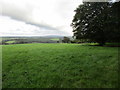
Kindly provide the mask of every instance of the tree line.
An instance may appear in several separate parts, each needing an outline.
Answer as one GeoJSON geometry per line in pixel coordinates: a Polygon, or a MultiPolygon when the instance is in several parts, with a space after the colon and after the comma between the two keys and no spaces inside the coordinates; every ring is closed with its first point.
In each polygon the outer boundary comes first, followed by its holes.
{"type": "Polygon", "coordinates": [[[82,39],[86,40],[90,42],[96,42],[100,44],[100,45],[104,45],[107,42],[119,42],[120,34],[120,19],[119,15],[120,17],[120,11],[119,13],[120,7],[120,1],[118,2],[113,3],[111,2],[85,2],[81,5],[80,5],[76,8],[74,18],[73,18],[71,26],[73,27],[73,31],[74,35],[73,37],[76,39],[82,40],[82,39]]]}

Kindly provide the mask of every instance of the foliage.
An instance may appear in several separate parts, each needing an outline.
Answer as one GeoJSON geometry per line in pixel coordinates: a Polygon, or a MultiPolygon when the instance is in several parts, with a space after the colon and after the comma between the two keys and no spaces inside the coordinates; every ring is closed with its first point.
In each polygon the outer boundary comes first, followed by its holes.
{"type": "Polygon", "coordinates": [[[70,38],[68,37],[63,37],[63,38],[62,42],[65,43],[70,43],[70,38]]]}
{"type": "Polygon", "coordinates": [[[72,22],[71,26],[73,27],[74,37],[77,39],[84,39],[100,43],[100,45],[104,45],[106,43],[104,42],[117,41],[118,39],[118,37],[120,37],[118,30],[118,26],[119,22],[118,20],[120,20],[118,15],[116,7],[119,8],[119,4],[118,6],[114,5],[117,3],[114,4],[106,2],[91,2],[93,3],[89,2],[86,2],[84,3],[78,7],[75,11],[76,13],[72,22]],[[114,15],[113,13],[114,11],[114,15]]]}

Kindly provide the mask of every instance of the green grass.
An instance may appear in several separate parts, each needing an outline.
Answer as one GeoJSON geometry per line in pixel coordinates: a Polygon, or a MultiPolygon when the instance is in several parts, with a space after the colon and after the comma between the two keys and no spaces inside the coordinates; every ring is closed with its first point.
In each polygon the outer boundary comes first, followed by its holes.
{"type": "Polygon", "coordinates": [[[77,44],[18,44],[16,45],[4,45],[2,46],[3,52],[2,56],[3,60],[3,64],[2,71],[3,69],[2,76],[3,84],[3,88],[112,88],[117,87],[118,79],[118,48],[116,47],[108,47],[88,46],[84,46],[77,44]]]}
{"type": "Polygon", "coordinates": [[[93,46],[100,45],[97,43],[82,43],[82,45],[88,45],[86,46],[90,45],[93,46]]]}
{"type": "Polygon", "coordinates": [[[0,42],[2,42],[2,38],[0,38],[0,42]]]}
{"type": "Polygon", "coordinates": [[[120,43],[106,43],[106,45],[111,46],[120,46],[120,43]]]}
{"type": "Polygon", "coordinates": [[[2,46],[0,44],[0,90],[2,87],[2,46]]]}
{"type": "Polygon", "coordinates": [[[15,42],[16,41],[8,41],[5,43],[11,44],[15,42]]]}
{"type": "Polygon", "coordinates": [[[54,38],[50,40],[56,41],[59,41],[59,38],[54,38]]]}

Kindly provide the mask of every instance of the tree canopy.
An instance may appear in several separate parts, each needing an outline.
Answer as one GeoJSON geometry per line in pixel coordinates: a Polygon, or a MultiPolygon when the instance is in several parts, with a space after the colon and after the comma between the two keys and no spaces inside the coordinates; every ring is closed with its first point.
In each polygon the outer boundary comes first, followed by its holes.
{"type": "Polygon", "coordinates": [[[81,5],[79,5],[79,7],[74,11],[76,12],[71,25],[73,27],[74,37],[77,39],[85,39],[90,41],[97,42],[101,45],[104,45],[106,41],[107,42],[118,42],[118,38],[120,38],[120,32],[118,30],[120,26],[119,25],[120,22],[119,21],[120,19],[118,15],[119,14],[118,10],[120,7],[120,2],[113,3],[107,2],[85,2],[81,5]]]}

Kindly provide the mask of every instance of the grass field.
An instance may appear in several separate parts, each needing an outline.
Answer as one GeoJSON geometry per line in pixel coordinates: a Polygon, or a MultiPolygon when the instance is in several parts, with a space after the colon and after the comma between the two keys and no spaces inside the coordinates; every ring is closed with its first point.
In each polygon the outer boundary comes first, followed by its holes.
{"type": "Polygon", "coordinates": [[[3,82],[3,88],[111,88],[118,87],[118,48],[116,47],[110,47],[90,46],[84,46],[77,44],[18,44],[16,45],[4,45],[2,46],[3,52],[2,53],[3,66],[2,70],[3,70],[2,74],[3,82]]]}
{"type": "Polygon", "coordinates": [[[16,42],[14,41],[7,41],[6,43],[10,44],[16,42]]]}
{"type": "Polygon", "coordinates": [[[29,43],[57,43],[58,40],[59,42],[61,37],[3,37],[1,38],[0,36],[0,44],[4,44],[2,45],[9,44],[16,44],[14,43],[18,44],[29,43]]]}
{"type": "Polygon", "coordinates": [[[56,41],[59,41],[59,38],[54,38],[50,40],[56,41]]]}

